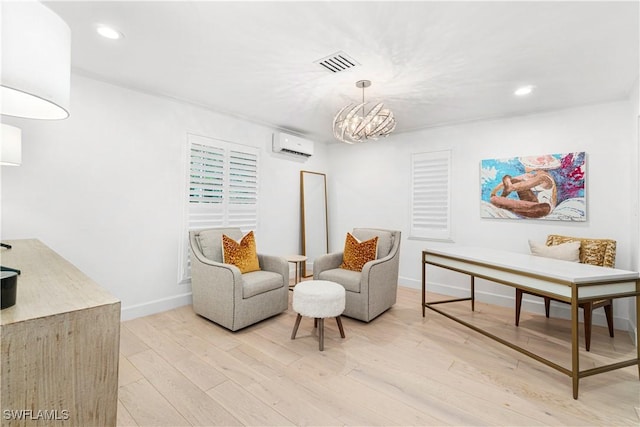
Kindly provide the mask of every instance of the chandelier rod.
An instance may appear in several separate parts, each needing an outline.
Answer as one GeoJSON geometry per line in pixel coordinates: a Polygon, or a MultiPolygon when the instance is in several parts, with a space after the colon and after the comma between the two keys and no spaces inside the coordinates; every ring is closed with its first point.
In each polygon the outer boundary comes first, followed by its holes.
{"type": "Polygon", "coordinates": [[[365,88],[370,87],[371,85],[371,81],[369,80],[360,80],[356,82],[355,86],[362,89],[362,116],[364,119],[365,115],[365,99],[364,94],[365,88]]]}

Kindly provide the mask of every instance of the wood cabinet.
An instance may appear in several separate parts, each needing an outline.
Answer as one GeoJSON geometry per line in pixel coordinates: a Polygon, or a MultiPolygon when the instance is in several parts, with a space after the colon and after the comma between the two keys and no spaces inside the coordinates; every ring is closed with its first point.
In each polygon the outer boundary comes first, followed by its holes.
{"type": "Polygon", "coordinates": [[[1,252],[2,265],[19,269],[23,272],[18,278],[16,305],[0,311],[1,359],[1,414],[1,425],[21,426],[40,425],[90,426],[116,426],[117,408],[119,340],[120,330],[120,302],[66,260],[38,240],[17,240],[8,242],[13,248],[1,252]]]}

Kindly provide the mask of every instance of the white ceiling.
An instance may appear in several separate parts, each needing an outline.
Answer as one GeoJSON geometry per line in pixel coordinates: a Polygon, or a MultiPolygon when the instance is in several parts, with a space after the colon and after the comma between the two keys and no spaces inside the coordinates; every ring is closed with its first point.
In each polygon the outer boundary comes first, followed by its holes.
{"type": "Polygon", "coordinates": [[[452,123],[530,113],[626,98],[639,74],[639,4],[634,2],[370,2],[285,2],[155,1],[133,2],[58,1],[45,3],[70,25],[72,32],[72,66],[76,72],[139,90],[169,96],[263,124],[300,133],[317,141],[332,142],[331,125],[334,114],[345,104],[362,98],[361,90],[355,87],[356,80],[367,79],[374,83],[365,93],[367,100],[382,100],[396,114],[398,132],[452,123]],[[362,64],[342,73],[331,73],[313,62],[341,50],[362,64]],[[111,24],[126,35],[120,42],[102,39],[94,32],[96,23],[111,24]],[[513,90],[521,84],[534,84],[537,90],[526,99],[513,96],[513,90]]]}

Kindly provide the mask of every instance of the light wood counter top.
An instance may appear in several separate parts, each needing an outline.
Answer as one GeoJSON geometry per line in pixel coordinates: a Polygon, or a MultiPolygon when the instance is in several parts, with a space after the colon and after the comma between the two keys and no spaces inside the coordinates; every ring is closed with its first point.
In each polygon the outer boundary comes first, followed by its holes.
{"type": "Polygon", "coordinates": [[[6,241],[13,248],[0,251],[1,265],[21,270],[17,283],[16,305],[0,310],[0,340],[1,354],[0,379],[1,413],[0,425],[13,427],[38,425],[57,426],[115,426],[117,413],[119,345],[120,327],[120,302],[65,259],[38,240],[37,239],[6,241]]]}
{"type": "Polygon", "coordinates": [[[6,325],[17,322],[73,311],[86,309],[105,304],[113,304],[119,301],[61,256],[37,239],[4,241],[12,246],[12,249],[3,249],[0,253],[0,261],[3,266],[19,269],[21,273],[18,278],[16,305],[0,311],[0,325],[6,325]]]}

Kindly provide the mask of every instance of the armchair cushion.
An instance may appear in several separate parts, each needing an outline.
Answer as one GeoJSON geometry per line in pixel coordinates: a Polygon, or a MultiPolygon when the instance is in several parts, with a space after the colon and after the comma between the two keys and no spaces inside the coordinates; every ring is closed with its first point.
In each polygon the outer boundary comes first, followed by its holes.
{"type": "Polygon", "coordinates": [[[282,287],[283,281],[282,275],[271,271],[253,271],[242,275],[243,283],[243,298],[250,298],[256,295],[282,287]]]}
{"type": "MultiPolygon", "coordinates": [[[[222,229],[207,229],[199,231],[196,235],[196,239],[203,255],[208,259],[218,262],[223,262],[222,243],[221,241],[222,229]]],[[[225,234],[237,241],[242,238],[242,232],[238,229],[226,228],[228,229],[223,229],[225,234]]]]}
{"type": "Polygon", "coordinates": [[[394,241],[393,234],[389,231],[377,229],[359,228],[355,228],[352,235],[362,242],[378,236],[377,253],[375,259],[383,258],[389,254],[393,246],[394,241]]]}
{"type": "Polygon", "coordinates": [[[579,262],[580,245],[580,241],[569,242],[551,246],[541,243],[539,243],[529,240],[530,251],[534,255],[568,261],[579,262]]]}
{"type": "Polygon", "coordinates": [[[322,280],[326,280],[339,283],[344,287],[346,291],[359,293],[361,290],[361,272],[354,271],[340,268],[334,268],[336,269],[325,270],[322,274],[322,280]]]}
{"type": "Polygon", "coordinates": [[[360,272],[365,264],[370,261],[376,259],[378,237],[376,236],[371,239],[361,242],[349,233],[347,233],[345,243],[343,255],[343,261],[339,268],[360,272]]]}
{"type": "Polygon", "coordinates": [[[252,230],[238,242],[224,234],[222,236],[223,262],[228,264],[232,264],[238,267],[243,274],[254,271],[260,270],[260,268],[256,248],[255,238],[252,230]]]}

